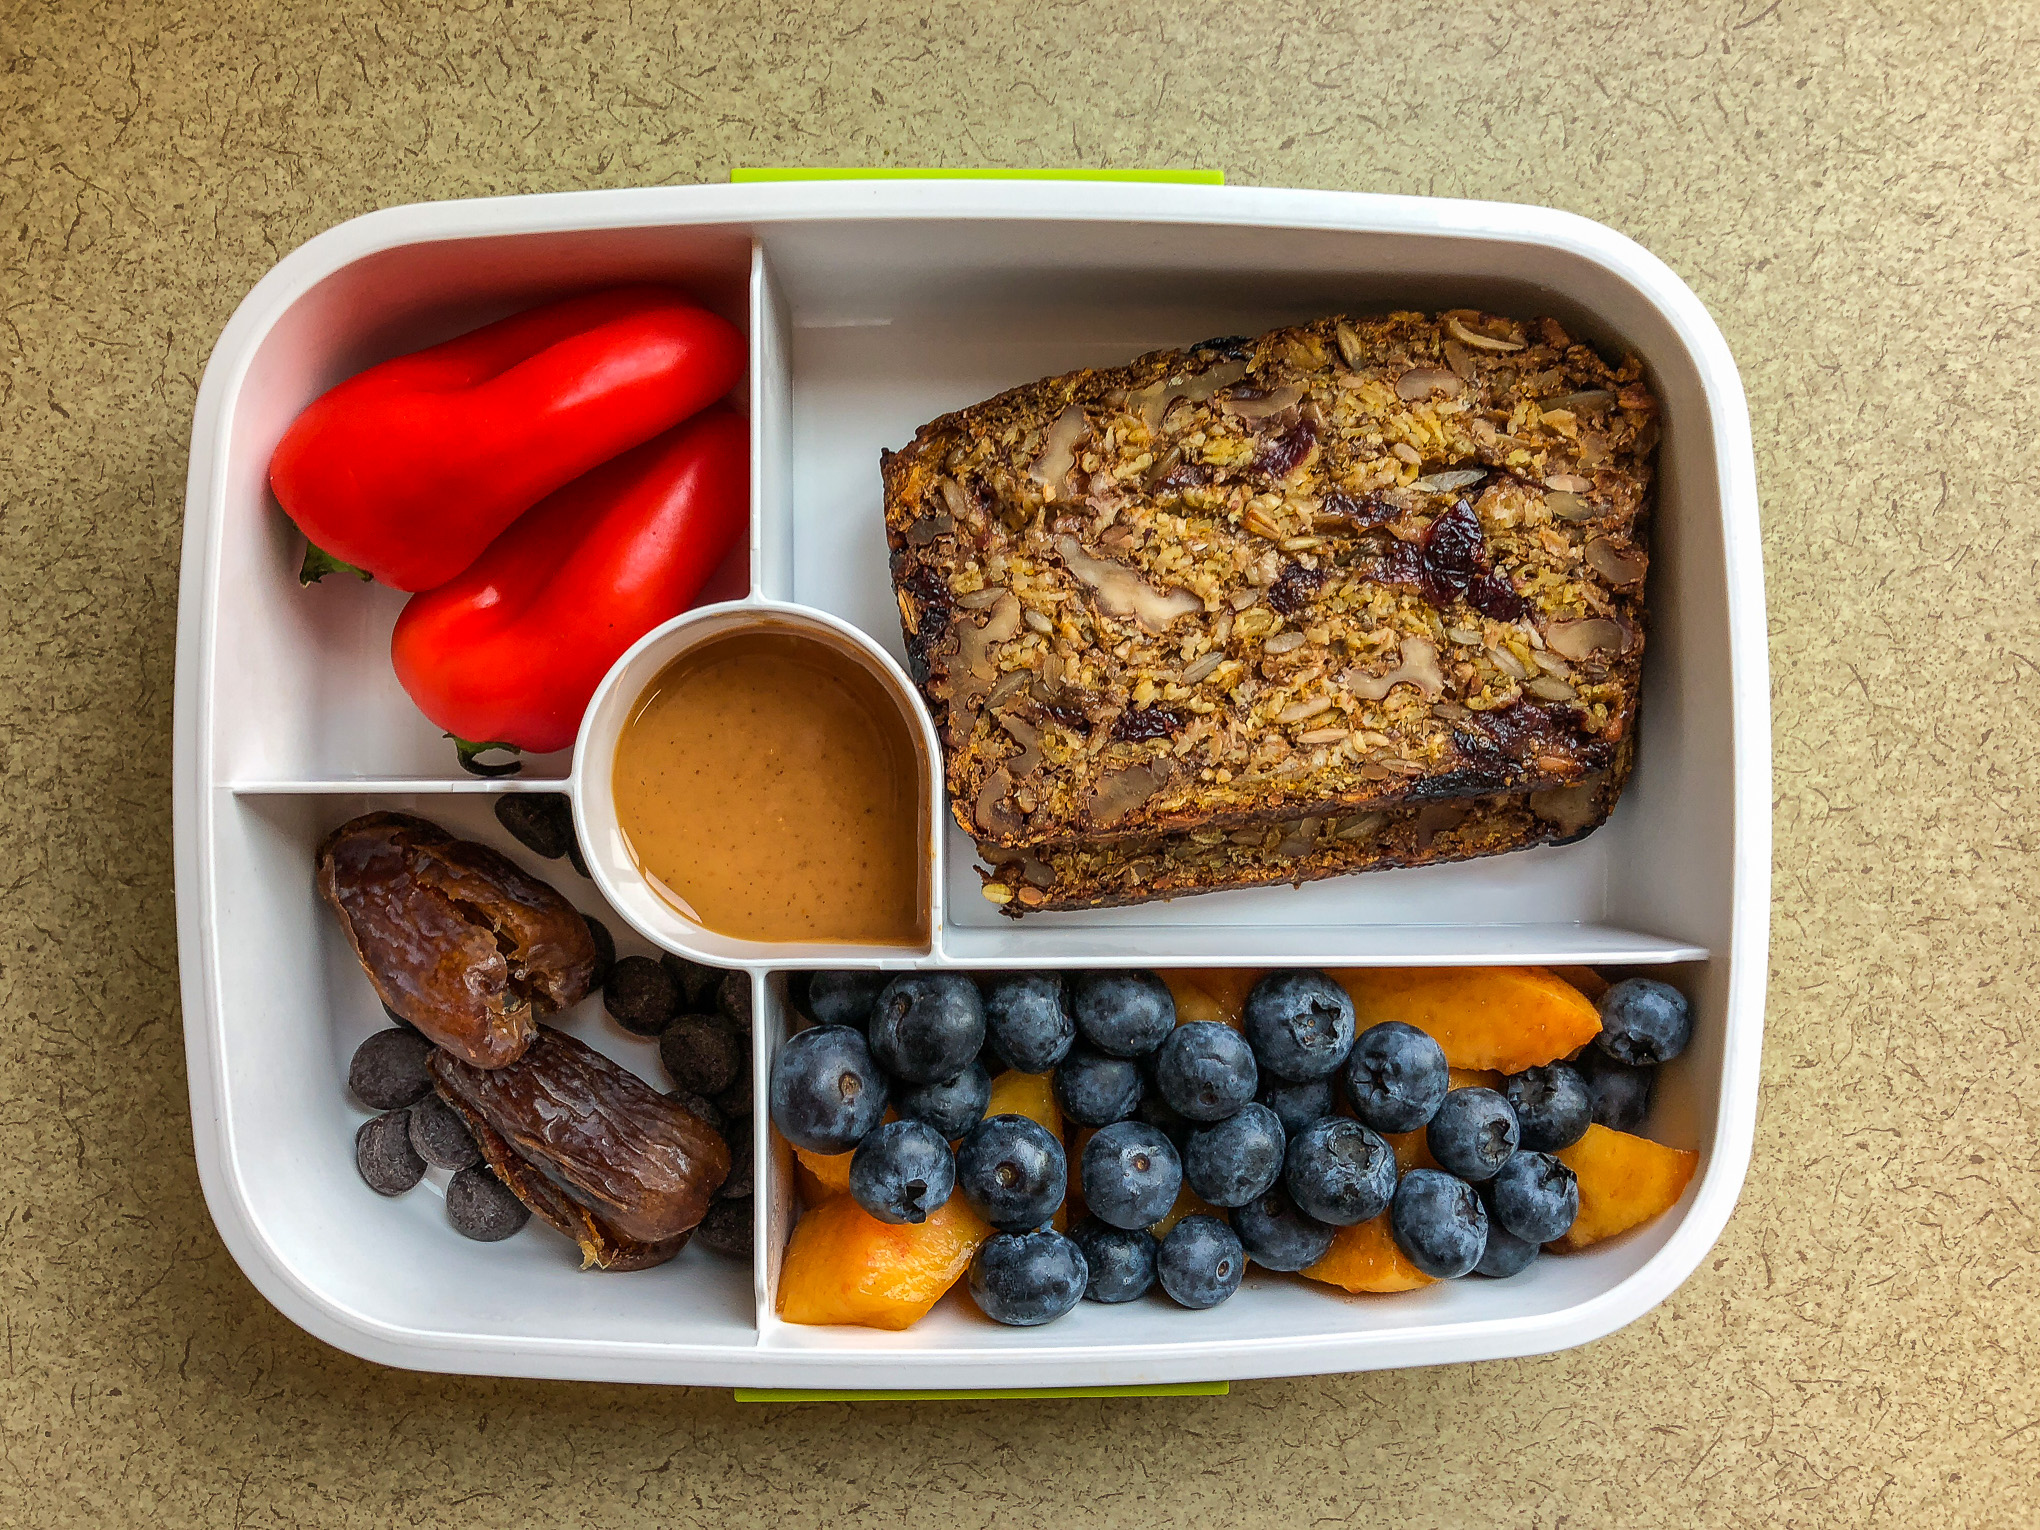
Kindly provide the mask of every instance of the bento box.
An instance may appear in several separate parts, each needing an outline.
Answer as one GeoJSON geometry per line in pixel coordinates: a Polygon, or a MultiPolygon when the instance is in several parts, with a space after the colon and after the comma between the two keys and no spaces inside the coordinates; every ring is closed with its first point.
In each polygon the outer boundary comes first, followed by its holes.
{"type": "MultiPolygon", "coordinates": [[[[261,1293],[314,1336],[379,1363],[445,1372],[765,1387],[896,1388],[1106,1386],[1352,1371],[1545,1352],[1605,1335],[1663,1301],[1710,1249],[1734,1205],[1751,1149],[1766,968],[1770,830],[1768,686],[1754,467],[1744,395],[1727,347],[1700,302],[1664,264],[1612,230],[1561,212],[1502,204],[1272,189],[1012,181],[833,181],[593,192],[400,207],[350,221],[290,253],[248,294],[217,343],[198,398],[190,461],[177,656],[175,810],[179,938],[195,1149],[207,1202],[227,1247],[261,1293]],[[1664,413],[1637,771],[1610,823],[1580,842],[1484,860],[1112,909],[1007,919],[979,893],[971,843],[948,821],[933,781],[932,922],[925,945],[872,956],[893,967],[1673,965],[1697,1017],[1693,1046],[1664,1072],[1652,1134],[1701,1158],[1680,1204],[1646,1228],[1507,1282],[1449,1281],[1387,1301],[1259,1278],[1212,1312],[1085,1304],[1048,1329],[1001,1329],[947,1303],[906,1333],[790,1326],[775,1315],[779,1267],[794,1216],[789,1164],[756,1114],[757,1216],[751,1268],[690,1249],[666,1267],[625,1275],[582,1274],[564,1239],[476,1245],[446,1236],[428,1195],[384,1202],[355,1177],[345,1062],[382,1014],[312,884],[313,847],[338,823],[374,807],[415,811],[547,874],[495,822],[492,794],[584,788],[568,753],[537,758],[507,780],[470,778],[392,678],[386,652],[402,596],[380,588],[297,588],[300,541],[269,496],[265,468],[282,431],[313,397],[350,373],[547,297],[644,278],[681,283],[747,333],[751,532],[703,598],[795,610],[902,659],[879,503],[878,453],[941,412],[1041,375],[1344,310],[1464,306],[1556,317],[1576,334],[1641,356],[1664,413]]],[[[844,963],[825,949],[702,952],[750,974],[757,1019],[753,1085],[764,1096],[773,1048],[789,1033],[788,973],[844,963]]],[[[588,1000],[562,1026],[641,1072],[655,1051],[605,1025],[588,1000]]],[[[653,951],[587,881],[567,890],[631,951],[653,951]]]]}

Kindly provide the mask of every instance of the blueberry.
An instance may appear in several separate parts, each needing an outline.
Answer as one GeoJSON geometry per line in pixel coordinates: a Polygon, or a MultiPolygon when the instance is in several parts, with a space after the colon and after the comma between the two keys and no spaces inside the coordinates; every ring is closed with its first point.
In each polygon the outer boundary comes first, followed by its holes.
{"type": "Polygon", "coordinates": [[[1487,1215],[1471,1185],[1439,1170],[1413,1169],[1403,1176],[1391,1204],[1391,1230],[1397,1245],[1420,1271],[1439,1279],[1462,1277],[1477,1266],[1487,1241],[1487,1215]]]}
{"type": "Polygon", "coordinates": [[[1538,1244],[1519,1238],[1490,1218],[1483,1252],[1472,1273],[1489,1278],[1507,1278],[1520,1272],[1538,1257],[1540,1248],[1538,1244]]]}
{"type": "Polygon", "coordinates": [[[350,1089],[362,1103],[376,1110],[400,1109],[418,1101],[432,1090],[432,1079],[427,1064],[434,1045],[413,1029],[394,1028],[377,1031],[362,1042],[351,1058],[348,1080],[350,1089]]]}
{"type": "Polygon", "coordinates": [[[1233,1211],[1232,1224],[1247,1254],[1264,1268],[1282,1273],[1303,1270],[1323,1257],[1332,1244],[1337,1229],[1301,1211],[1283,1187],[1278,1186],[1233,1211]]]}
{"type": "Polygon", "coordinates": [[[1157,1242],[1146,1230],[1116,1228],[1092,1216],[1082,1221],[1069,1233],[1085,1259],[1089,1278],[1084,1294],[1087,1300],[1107,1304],[1130,1302],[1145,1294],[1155,1284],[1157,1242]]]}
{"type": "Polygon", "coordinates": [[[1244,1030],[1263,1071],[1292,1083],[1330,1076],[1345,1062],[1355,1040],[1355,1013],[1347,992],[1323,973],[1307,968],[1274,973],[1260,980],[1249,993],[1244,1008],[1244,1030]]]}
{"type": "Polygon", "coordinates": [[[1508,1101],[1495,1090],[1475,1087],[1450,1090],[1427,1128],[1426,1142],[1431,1155],[1442,1169],[1471,1183],[1490,1179],[1519,1147],[1520,1129],[1508,1101]]]}
{"type": "Polygon", "coordinates": [[[1023,1233],[1003,1232],[986,1240],[973,1259],[970,1271],[970,1291],[981,1311],[996,1322],[1013,1326],[1037,1326],[1057,1319],[1073,1308],[1086,1292],[1089,1276],[1085,1256],[1073,1240],[1050,1230],[1023,1233]]]}
{"type": "Polygon", "coordinates": [[[1174,1204],[1183,1179],[1182,1163],[1174,1146],[1161,1130],[1138,1121],[1121,1121],[1098,1130],[1084,1149],[1081,1166],[1084,1199],[1094,1216],[1120,1229],[1142,1229],[1163,1218],[1174,1204]]]}
{"type": "Polygon", "coordinates": [[[955,1077],[976,1058],[985,1038],[985,1017],[977,986],[965,975],[954,973],[915,972],[897,976],[878,994],[868,1026],[871,1053],[891,1075],[907,1082],[933,1082],[955,1077]]]}
{"type": "Polygon", "coordinates": [[[1591,1118],[1594,1123],[1614,1130],[1635,1132],[1647,1119],[1653,1095],[1656,1069],[1648,1067],[1632,1067],[1616,1061],[1590,1045],[1574,1063],[1587,1087],[1591,1104],[1591,1118]]]}
{"type": "Polygon", "coordinates": [[[1632,1066],[1646,1066],[1670,1061],[1682,1053],[1690,1040],[1692,1025],[1689,1002],[1680,991],[1663,982],[1647,978],[1628,978],[1615,983],[1602,996],[1598,1005],[1603,1027],[1593,1044],[1614,1060],[1632,1066]]]}
{"type": "Polygon", "coordinates": [[[1242,1205],[1265,1193],[1282,1174],[1286,1140],[1278,1117],[1267,1106],[1251,1102],[1227,1120],[1191,1131],[1183,1149],[1184,1178],[1194,1192],[1210,1205],[1229,1208],[1242,1205]]]}
{"type": "Polygon", "coordinates": [[[902,1118],[925,1122],[948,1140],[960,1138],[984,1117],[991,1091],[990,1079],[985,1069],[974,1062],[954,1079],[928,1084],[903,1085],[893,1093],[894,1108],[902,1118]]]}
{"type": "Polygon", "coordinates": [[[1211,1308],[1227,1300],[1238,1288],[1243,1278],[1246,1260],[1241,1241],[1223,1221],[1202,1214],[1183,1217],[1162,1240],[1157,1253],[1157,1276],[1166,1293],[1180,1305],[1194,1309],[1211,1308]]]}
{"type": "Polygon", "coordinates": [[[825,1026],[802,1031],[785,1042],[774,1058],[770,1083],[770,1116],[775,1125],[794,1146],[824,1155],[850,1151],[881,1120],[888,1104],[887,1082],[871,1055],[863,1035],[849,1027],[825,1026]]]}
{"type": "Polygon", "coordinates": [[[1257,1098],[1275,1112],[1287,1135],[1293,1136],[1312,1123],[1331,1114],[1334,1108],[1334,1088],[1329,1078],[1292,1083],[1268,1079],[1262,1081],[1257,1098]]]}
{"type": "Polygon", "coordinates": [[[1065,1198],[1068,1168],[1062,1144],[1045,1128],[1025,1116],[1004,1113],[982,1121],[964,1139],[956,1155],[956,1183],[974,1210],[987,1222],[1003,1232],[1025,1232],[1047,1223],[1065,1198]]]}
{"type": "Polygon", "coordinates": [[[1160,1094],[1184,1117],[1199,1122],[1222,1121],[1254,1098],[1259,1080],[1253,1052],[1243,1037],[1227,1025],[1203,1020],[1175,1026],[1154,1056],[1153,1075],[1160,1094]]]}
{"type": "Polygon", "coordinates": [[[1077,1029],[1098,1050],[1117,1057],[1141,1057],[1151,1052],[1167,1038],[1177,1023],[1173,993],[1156,973],[1146,970],[1082,972],[1070,981],[1070,1007],[1077,1029]]]}
{"type": "Polygon", "coordinates": [[[1151,1079],[1144,1079],[1144,1090],[1133,1117],[1163,1131],[1180,1151],[1193,1124],[1184,1117],[1153,1087],[1151,1079]]]}
{"type": "Polygon", "coordinates": [[[1550,1152],[1570,1145],[1583,1136],[1590,1122],[1592,1102],[1586,1082],[1577,1070],[1562,1062],[1542,1067],[1534,1067],[1503,1080],[1502,1092],[1517,1116],[1521,1148],[1550,1152]]]}
{"type": "Polygon", "coordinates": [[[1348,1059],[1345,1077],[1349,1102],[1357,1118],[1377,1131],[1399,1133],[1426,1126],[1449,1090],[1449,1069],[1442,1049],[1432,1037],[1409,1024],[1391,1021],[1373,1025],[1359,1036],[1348,1059]]]}
{"type": "Polygon", "coordinates": [[[1074,1047],[1055,1069],[1052,1090],[1062,1112],[1080,1125],[1101,1126],[1130,1117],[1142,1099],[1143,1087],[1140,1067],[1130,1060],[1108,1056],[1081,1045],[1074,1047]]]}
{"type": "Polygon", "coordinates": [[[1370,1220],[1387,1208],[1396,1190],[1397,1164],[1391,1147],[1375,1131],[1347,1117],[1331,1117],[1318,1121],[1288,1143],[1283,1181],[1301,1211],[1329,1225],[1346,1226],[1370,1220]]]}
{"type": "Polygon", "coordinates": [[[1577,1177],[1567,1165],[1543,1151],[1524,1151],[1514,1154],[1493,1176],[1488,1199],[1496,1222],[1521,1239],[1540,1245],[1563,1236],[1574,1223],[1580,1206],[1577,1177]]]}
{"type": "Polygon", "coordinates": [[[885,973],[870,971],[817,971],[808,976],[804,1004],[805,1013],[818,1025],[845,1025],[860,1029],[867,1025],[878,996],[889,980],[885,973]]]}
{"type": "Polygon", "coordinates": [[[1069,1050],[1076,1033],[1075,1024],[1069,1012],[1065,984],[1060,974],[1049,972],[995,974],[981,980],[986,1027],[991,1044],[1010,1067],[1024,1073],[1041,1074],[1053,1068],[1069,1050]]]}
{"type": "Polygon", "coordinates": [[[891,1224],[919,1224],[946,1203],[956,1183],[955,1162],[947,1140],[935,1128],[920,1120],[897,1120],[879,1125],[864,1138],[853,1154],[849,1170],[849,1190],[858,1205],[878,1220],[891,1224]]]}

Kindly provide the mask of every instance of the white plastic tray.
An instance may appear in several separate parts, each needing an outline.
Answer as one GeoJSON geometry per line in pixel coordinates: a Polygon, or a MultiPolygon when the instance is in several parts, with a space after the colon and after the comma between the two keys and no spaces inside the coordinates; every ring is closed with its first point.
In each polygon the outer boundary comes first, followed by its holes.
{"type": "MultiPolygon", "coordinates": [[[[1754,475],[1745,400],[1727,347],[1697,299],[1662,263],[1610,229],[1559,212],[1511,205],[1260,189],[1010,182],[828,182],[569,194],[402,207],[348,222],[290,254],[256,286],[224,331],[205,374],[194,419],[179,625],[175,801],[179,934],[196,1152],[208,1203],[230,1251],[263,1294],[309,1332],[374,1361],[441,1371],[706,1384],[903,1388],[1128,1384],[1342,1371],[1539,1352],[1583,1342],[1634,1319],[1673,1290],[1710,1248],[1733,1206],[1750,1154],[1766,966],[1769,859],[1768,685],[1754,475]],[[788,1175],[757,1116],[760,1219],[753,1272],[694,1250],[654,1272],[584,1276],[568,1242],[538,1231],[497,1246],[453,1236],[432,1190],[385,1202],[355,1176],[345,1060],[383,1016],[311,883],[311,851],[325,830],[370,807],[408,808],[503,848],[612,924],[625,951],[647,949],[564,863],[535,863],[495,825],[490,794],[561,787],[568,756],[538,758],[507,782],[468,779],[393,680],[386,651],[401,595],[344,581],[300,591],[292,578],[301,542],[266,494],[266,461],[285,426],[318,392],[363,366],[562,292],[645,277],[683,282],[749,332],[754,461],[753,535],[705,598],[788,600],[840,617],[899,654],[879,510],[877,455],[937,413],[1039,375],[1343,309],[1469,306],[1557,316],[1577,333],[1642,355],[1665,408],[1639,768],[1610,824],[1579,844],[1470,863],[1110,911],[1004,920],[977,893],[968,842],[951,829],[930,952],[894,961],[931,966],[1674,963],[1697,1008],[1696,1042],[1663,1076],[1650,1134],[1702,1152],[1701,1168],[1681,1205],[1645,1229],[1505,1282],[1450,1282],[1398,1297],[1355,1297],[1260,1273],[1218,1310],[1086,1305],[1044,1330],[1000,1330],[954,1297],[905,1334],[785,1326],[773,1314],[779,1260],[792,1217],[788,1175]]],[[[781,976],[756,962],[758,1095],[786,1023],[781,976]]],[[[588,1003],[564,1024],[654,1078],[654,1058],[588,1003]]]]}

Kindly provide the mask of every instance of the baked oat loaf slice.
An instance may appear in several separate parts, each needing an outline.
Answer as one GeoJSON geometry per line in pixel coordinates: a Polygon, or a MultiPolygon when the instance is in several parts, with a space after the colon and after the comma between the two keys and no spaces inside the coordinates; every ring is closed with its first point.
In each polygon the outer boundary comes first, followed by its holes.
{"type": "Polygon", "coordinates": [[[1633,358],[1614,368],[1554,323],[1456,313],[1333,319],[1043,380],[934,421],[882,461],[888,539],[910,666],[940,727],[954,816],[979,841],[1009,848],[1363,813],[1429,800],[1554,789],[1608,768],[1633,727],[1645,621],[1643,524],[1657,409],[1633,358]]]}
{"type": "Polygon", "coordinates": [[[1352,815],[1317,817],[1233,830],[1201,830],[1022,849],[980,846],[984,895],[1008,914],[1130,905],[1218,891],[1304,882],[1355,873],[1449,863],[1538,846],[1572,843],[1606,822],[1624,785],[1628,749],[1615,769],[1545,791],[1404,806],[1352,815]]]}

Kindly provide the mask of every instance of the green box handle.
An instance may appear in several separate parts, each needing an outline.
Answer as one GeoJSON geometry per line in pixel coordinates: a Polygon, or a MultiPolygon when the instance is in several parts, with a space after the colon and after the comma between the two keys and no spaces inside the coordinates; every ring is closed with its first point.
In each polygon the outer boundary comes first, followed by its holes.
{"type": "Polygon", "coordinates": [[[1228,1381],[1120,1386],[1102,1386],[945,1390],[860,1390],[735,1388],[735,1400],[741,1403],[877,1402],[1133,1397],[1228,1396],[1228,1381]]]}
{"type": "Polygon", "coordinates": [[[1206,185],[1225,185],[1225,173],[1218,170],[1100,170],[1065,168],[1031,169],[1002,169],[745,167],[730,170],[732,183],[909,179],[956,179],[1139,182],[1206,185]]]}

